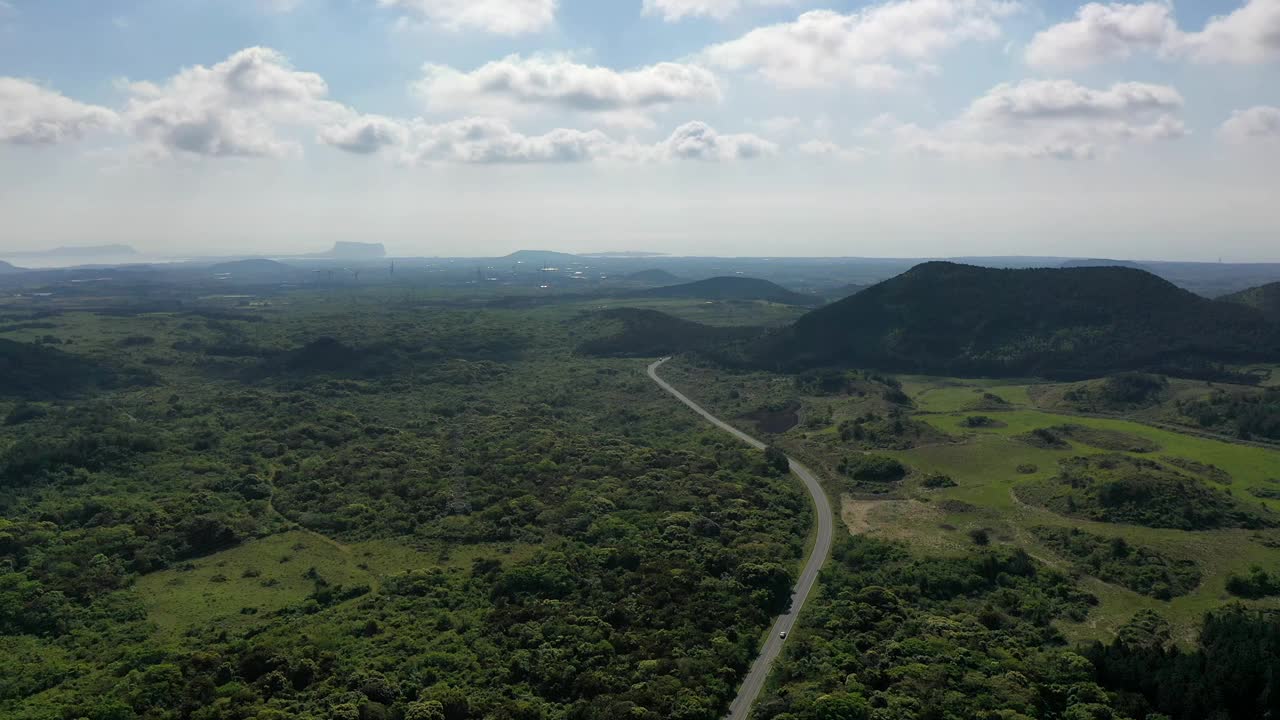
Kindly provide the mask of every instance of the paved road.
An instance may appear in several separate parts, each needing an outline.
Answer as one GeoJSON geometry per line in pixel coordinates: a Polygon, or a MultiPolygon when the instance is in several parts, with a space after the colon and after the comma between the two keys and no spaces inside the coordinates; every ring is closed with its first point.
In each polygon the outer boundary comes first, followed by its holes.
{"type": "MultiPolygon", "coordinates": [[[[790,459],[791,471],[802,480],[812,499],[818,524],[816,542],[794,590],[789,612],[777,619],[764,646],[743,683],[735,700],[731,705],[727,720],[747,720],[753,704],[762,690],[774,663],[784,644],[778,634],[783,631],[790,632],[810,593],[821,569],[830,553],[833,534],[833,513],[825,493],[813,473],[800,463],[790,459]]],[[[671,358],[665,358],[648,366],[648,375],[661,387],[711,423],[755,448],[763,450],[767,445],[714,416],[663,380],[657,373],[659,367],[671,358]]]]}

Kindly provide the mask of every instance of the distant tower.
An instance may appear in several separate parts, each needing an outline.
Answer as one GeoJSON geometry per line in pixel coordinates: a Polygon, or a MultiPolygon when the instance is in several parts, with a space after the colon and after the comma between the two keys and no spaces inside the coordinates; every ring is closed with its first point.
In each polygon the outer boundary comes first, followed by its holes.
{"type": "Polygon", "coordinates": [[[395,272],[395,262],[393,259],[390,264],[390,277],[394,278],[395,272]]]}

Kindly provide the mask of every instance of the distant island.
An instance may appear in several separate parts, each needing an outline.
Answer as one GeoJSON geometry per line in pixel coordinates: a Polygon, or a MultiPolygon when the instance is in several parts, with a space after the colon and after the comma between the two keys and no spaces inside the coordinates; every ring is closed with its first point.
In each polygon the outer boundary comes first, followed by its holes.
{"type": "Polygon", "coordinates": [[[98,258],[135,257],[141,254],[131,246],[120,244],[109,244],[107,245],[81,246],[63,246],[46,250],[11,252],[4,253],[6,257],[13,258],[33,257],[50,258],[98,258]]]}
{"type": "Polygon", "coordinates": [[[1134,261],[1091,258],[1092,259],[1080,259],[1070,260],[1062,263],[1060,267],[1066,269],[1076,268],[1111,267],[1120,267],[1143,270],[1148,269],[1143,265],[1134,261]]]}
{"type": "Polygon", "coordinates": [[[540,250],[519,250],[499,259],[511,262],[548,265],[553,264],[563,264],[579,262],[583,259],[579,256],[560,252],[540,250]]]}
{"type": "Polygon", "coordinates": [[[379,243],[368,243],[341,241],[335,243],[332,249],[321,256],[342,259],[376,259],[386,257],[387,253],[384,245],[379,243]]]}

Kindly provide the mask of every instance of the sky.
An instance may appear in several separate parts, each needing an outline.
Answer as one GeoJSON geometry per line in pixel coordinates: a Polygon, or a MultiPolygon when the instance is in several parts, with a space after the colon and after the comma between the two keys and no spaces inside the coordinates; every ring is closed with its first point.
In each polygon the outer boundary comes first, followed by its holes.
{"type": "Polygon", "coordinates": [[[393,255],[496,256],[525,247],[580,252],[639,250],[685,255],[917,257],[1035,255],[1280,262],[1280,0],[1195,0],[1101,3],[1058,0],[139,0],[0,0],[0,251],[125,242],[152,256],[280,254],[320,249],[340,240],[384,243],[393,255]]]}

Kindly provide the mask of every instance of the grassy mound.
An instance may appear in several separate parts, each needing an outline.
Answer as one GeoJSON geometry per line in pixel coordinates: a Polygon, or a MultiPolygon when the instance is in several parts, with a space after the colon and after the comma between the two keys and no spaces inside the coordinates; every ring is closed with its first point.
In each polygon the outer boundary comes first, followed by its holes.
{"type": "Polygon", "coordinates": [[[1155,462],[1123,455],[1101,455],[1088,457],[1075,457],[1062,461],[1061,473],[1053,479],[1030,483],[1019,488],[1017,492],[1022,501],[1043,506],[1059,514],[1103,522],[1136,524],[1149,527],[1188,530],[1203,530],[1232,527],[1253,529],[1277,526],[1277,519],[1241,504],[1229,495],[1155,462]]]}

